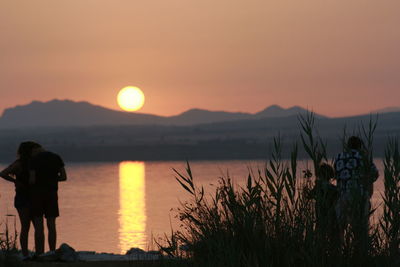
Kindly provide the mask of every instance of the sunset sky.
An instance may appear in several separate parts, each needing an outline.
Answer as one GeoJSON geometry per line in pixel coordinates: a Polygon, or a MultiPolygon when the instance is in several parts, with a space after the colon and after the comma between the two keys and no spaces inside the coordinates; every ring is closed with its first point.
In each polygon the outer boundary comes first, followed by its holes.
{"type": "Polygon", "coordinates": [[[33,100],[69,99],[83,101],[119,110],[116,99],[118,91],[124,86],[131,85],[141,87],[146,97],[146,103],[140,112],[162,115],[174,115],[195,107],[214,110],[257,112],[272,104],[288,107],[298,104],[329,116],[340,116],[358,114],[390,106],[400,106],[400,1],[396,0],[170,0],[38,0],[32,1],[0,0],[0,113],[7,107],[29,103],[33,100]]]}

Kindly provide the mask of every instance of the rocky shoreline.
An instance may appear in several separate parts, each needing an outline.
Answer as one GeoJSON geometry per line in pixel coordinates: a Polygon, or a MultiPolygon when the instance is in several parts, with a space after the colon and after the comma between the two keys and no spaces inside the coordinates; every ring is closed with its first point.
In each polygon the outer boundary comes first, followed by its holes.
{"type": "Polygon", "coordinates": [[[77,251],[69,245],[64,243],[55,251],[48,252],[25,260],[20,252],[18,252],[12,256],[18,261],[50,262],[67,262],[71,263],[76,262],[112,262],[135,261],[153,261],[160,260],[166,258],[158,251],[145,251],[139,248],[132,248],[124,254],[106,253],[100,253],[93,251],[77,251]]]}

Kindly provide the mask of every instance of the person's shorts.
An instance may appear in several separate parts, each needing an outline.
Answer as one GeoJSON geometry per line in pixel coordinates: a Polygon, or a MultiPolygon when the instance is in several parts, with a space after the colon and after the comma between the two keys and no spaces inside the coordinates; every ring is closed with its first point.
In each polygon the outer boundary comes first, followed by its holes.
{"type": "Polygon", "coordinates": [[[57,191],[52,191],[48,192],[33,192],[31,195],[31,213],[33,217],[40,217],[44,216],[47,218],[54,218],[59,216],[58,198],[57,191]]]}
{"type": "Polygon", "coordinates": [[[350,220],[349,221],[350,206],[349,208],[350,204],[349,205],[350,200],[346,193],[344,194],[339,197],[335,208],[336,212],[337,220],[338,221],[340,225],[344,225],[348,223],[350,220]]]}
{"type": "Polygon", "coordinates": [[[366,217],[364,218],[369,218],[370,204],[369,197],[362,197],[362,202],[361,206],[355,206],[354,198],[351,193],[346,192],[340,195],[335,208],[337,219],[340,225],[345,225],[351,222],[352,215],[353,217],[355,213],[355,212],[354,208],[358,208],[357,209],[361,207],[362,210],[358,210],[357,213],[361,212],[362,216],[366,217]]]}
{"type": "Polygon", "coordinates": [[[30,200],[29,193],[21,193],[17,192],[14,198],[14,207],[17,209],[29,208],[30,204],[30,200]]]}

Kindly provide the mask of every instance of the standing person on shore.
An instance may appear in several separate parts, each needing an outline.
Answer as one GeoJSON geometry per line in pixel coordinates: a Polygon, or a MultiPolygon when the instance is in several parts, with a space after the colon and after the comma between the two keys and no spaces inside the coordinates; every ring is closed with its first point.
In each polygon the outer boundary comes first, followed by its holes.
{"type": "Polygon", "coordinates": [[[37,255],[44,253],[44,236],[43,217],[45,217],[48,231],[48,242],[50,251],[55,251],[56,247],[57,234],[56,227],[56,219],[59,215],[58,198],[58,181],[66,181],[67,177],[64,166],[64,163],[60,156],[52,152],[46,151],[42,148],[38,148],[33,150],[30,167],[29,182],[31,186],[31,209],[35,231],[35,250],[37,255]]]}
{"type": "Polygon", "coordinates": [[[327,163],[321,163],[316,172],[316,178],[315,185],[308,194],[308,197],[315,200],[316,225],[316,229],[319,237],[326,241],[333,247],[337,242],[337,224],[335,208],[338,198],[338,194],[337,187],[330,182],[334,177],[335,172],[332,166],[327,163]]]}
{"type": "Polygon", "coordinates": [[[315,185],[312,189],[309,194],[310,198],[316,199],[315,208],[317,220],[317,224],[323,227],[327,227],[327,224],[335,224],[335,218],[331,218],[336,216],[335,211],[335,206],[337,201],[338,195],[337,187],[330,182],[334,177],[335,172],[332,166],[326,163],[322,163],[319,167],[316,174],[316,178],[315,185]]]}
{"type": "Polygon", "coordinates": [[[10,165],[7,168],[0,172],[0,177],[15,184],[15,192],[14,205],[18,212],[21,227],[20,234],[20,243],[22,252],[24,259],[29,259],[28,243],[28,239],[30,226],[31,222],[30,203],[29,176],[29,163],[31,158],[32,150],[36,148],[40,148],[40,145],[34,142],[28,141],[20,143],[17,153],[17,159],[10,165]]]}
{"type": "Polygon", "coordinates": [[[362,237],[368,236],[370,208],[370,199],[373,193],[373,184],[377,179],[379,175],[378,171],[376,167],[365,148],[363,141],[358,136],[351,136],[348,140],[346,150],[336,156],[334,164],[336,174],[337,184],[339,192],[339,198],[336,210],[339,221],[341,239],[343,239],[344,230],[347,225],[351,224],[353,229],[358,230],[359,236],[362,237]]]}

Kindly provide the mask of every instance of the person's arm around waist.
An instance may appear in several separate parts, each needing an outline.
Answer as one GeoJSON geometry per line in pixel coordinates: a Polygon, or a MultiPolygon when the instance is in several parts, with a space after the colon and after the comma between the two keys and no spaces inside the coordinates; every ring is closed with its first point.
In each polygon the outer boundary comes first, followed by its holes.
{"type": "Polygon", "coordinates": [[[66,181],[67,179],[67,175],[64,167],[62,168],[61,168],[59,173],[58,180],[59,181],[66,181]]]}
{"type": "Polygon", "coordinates": [[[15,174],[15,169],[17,168],[16,163],[14,163],[12,164],[2,171],[0,173],[0,177],[6,180],[7,181],[15,183],[16,181],[16,179],[11,176],[14,172],[15,174]]]}
{"type": "Polygon", "coordinates": [[[9,175],[2,172],[0,172],[0,177],[7,181],[15,183],[16,181],[16,179],[15,179],[9,175]]]}

